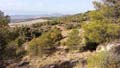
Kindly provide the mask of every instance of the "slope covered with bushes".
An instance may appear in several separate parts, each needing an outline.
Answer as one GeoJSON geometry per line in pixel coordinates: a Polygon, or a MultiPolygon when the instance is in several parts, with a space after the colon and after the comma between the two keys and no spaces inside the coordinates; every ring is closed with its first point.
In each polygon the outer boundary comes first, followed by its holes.
{"type": "Polygon", "coordinates": [[[96,2],[95,0],[94,4],[96,8],[96,10],[94,10],[79,14],[67,16],[56,18],[46,22],[33,24],[33,25],[17,27],[12,28],[8,26],[9,20],[9,16],[5,16],[2,11],[1,13],[0,11],[0,55],[0,68],[6,68],[6,66],[16,66],[13,63],[18,63],[22,61],[23,65],[25,62],[27,65],[36,66],[32,68],[40,68],[40,66],[44,66],[41,68],[52,68],[50,67],[56,68],[54,67],[61,68],[59,67],[66,68],[75,68],[73,67],[80,68],[86,68],[84,67],[91,68],[119,68],[120,66],[119,58],[120,52],[119,53],[120,44],[119,39],[120,41],[120,11],[119,9],[120,5],[120,1],[118,0],[104,0],[101,2],[96,2]],[[14,59],[14,62],[11,63],[13,64],[7,63],[4,66],[5,62],[3,64],[2,61],[7,61],[14,59]],[[102,46],[102,51],[97,52],[96,50],[98,46],[102,46]],[[107,45],[105,45],[111,42],[113,42],[114,43],[107,45]],[[118,40],[115,43],[114,41],[118,40]]]}

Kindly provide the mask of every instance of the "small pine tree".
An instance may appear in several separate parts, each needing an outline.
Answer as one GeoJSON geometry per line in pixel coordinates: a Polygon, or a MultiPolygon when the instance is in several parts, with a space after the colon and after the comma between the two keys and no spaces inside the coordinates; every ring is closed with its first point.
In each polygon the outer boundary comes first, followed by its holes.
{"type": "Polygon", "coordinates": [[[5,16],[3,12],[1,10],[0,13],[0,28],[3,27],[8,26],[8,24],[10,21],[10,17],[9,16],[5,16]]]}
{"type": "Polygon", "coordinates": [[[30,50],[28,50],[30,54],[34,56],[34,55],[41,56],[44,54],[48,54],[52,53],[55,49],[55,47],[59,45],[59,42],[62,37],[61,34],[60,30],[56,29],[52,29],[54,30],[50,30],[49,32],[43,33],[40,37],[36,38],[31,41],[30,40],[29,46],[30,44],[29,49],[30,50]]]}
{"type": "Polygon", "coordinates": [[[79,35],[79,30],[75,29],[73,29],[71,33],[70,33],[66,42],[66,44],[69,48],[69,49],[73,50],[77,50],[81,48],[81,37],[79,35]]]}

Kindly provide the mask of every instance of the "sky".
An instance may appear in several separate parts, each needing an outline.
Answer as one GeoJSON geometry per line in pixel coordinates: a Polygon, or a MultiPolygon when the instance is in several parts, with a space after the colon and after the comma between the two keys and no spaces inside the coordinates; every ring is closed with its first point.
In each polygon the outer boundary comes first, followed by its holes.
{"type": "Polygon", "coordinates": [[[25,14],[23,15],[27,14],[26,15],[32,14],[36,15],[34,14],[50,14],[54,13],[69,14],[74,14],[84,12],[89,10],[93,10],[94,8],[92,2],[94,0],[0,0],[0,10],[2,10],[5,14],[10,15],[21,15],[25,14]]]}

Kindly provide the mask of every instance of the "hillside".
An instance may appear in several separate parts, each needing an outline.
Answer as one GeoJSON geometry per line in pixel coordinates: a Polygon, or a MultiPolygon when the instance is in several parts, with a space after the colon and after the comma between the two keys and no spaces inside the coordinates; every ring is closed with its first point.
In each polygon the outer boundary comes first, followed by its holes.
{"type": "Polygon", "coordinates": [[[74,14],[76,15],[69,15],[58,17],[53,17],[38,19],[27,21],[15,23],[10,23],[9,24],[10,20],[9,16],[4,15],[4,13],[0,11],[0,68],[120,68],[120,16],[120,1],[118,0],[104,0],[101,2],[96,2],[95,0],[94,4],[96,8],[96,10],[89,11],[84,13],[74,14]]]}
{"type": "Polygon", "coordinates": [[[75,14],[73,15],[68,15],[60,17],[59,17],[55,20],[61,21],[59,22],[67,23],[76,22],[80,23],[84,21],[89,21],[89,13],[92,11],[87,11],[89,12],[75,14]]]}

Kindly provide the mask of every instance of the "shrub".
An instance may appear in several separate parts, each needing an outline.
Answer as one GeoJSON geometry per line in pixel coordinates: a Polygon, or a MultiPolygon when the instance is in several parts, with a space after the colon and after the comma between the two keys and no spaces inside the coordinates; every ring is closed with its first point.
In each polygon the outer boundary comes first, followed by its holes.
{"type": "Polygon", "coordinates": [[[116,24],[107,23],[103,23],[98,21],[99,22],[95,22],[89,23],[84,25],[83,27],[85,31],[84,33],[86,44],[90,46],[91,47],[93,46],[91,45],[96,45],[100,43],[109,42],[113,40],[118,39],[120,38],[120,33],[119,35],[120,31],[120,26],[116,24]]]}
{"type": "Polygon", "coordinates": [[[36,24],[32,24],[33,29],[34,28],[37,28],[43,26],[43,24],[41,23],[34,23],[36,24]]]}
{"type": "Polygon", "coordinates": [[[32,37],[35,38],[39,37],[40,35],[41,37],[42,31],[37,29],[33,29],[31,33],[32,33],[32,37]]]}
{"type": "Polygon", "coordinates": [[[54,48],[58,45],[60,45],[58,43],[61,38],[61,33],[58,29],[54,29],[50,31],[42,34],[43,35],[37,38],[32,40],[31,42],[30,40],[29,47],[29,53],[32,55],[37,55],[48,54],[52,52],[53,52],[54,48]]]}
{"type": "MultiPolygon", "coordinates": [[[[87,62],[88,63],[87,68],[101,68],[101,66],[103,62],[103,61],[106,57],[106,54],[108,53],[104,52],[99,52],[101,53],[97,53],[88,57],[87,62]]],[[[105,67],[108,68],[110,67],[105,67]]]]}
{"type": "Polygon", "coordinates": [[[60,23],[57,21],[53,21],[55,20],[51,21],[44,22],[40,23],[42,22],[38,23],[40,22],[33,24],[32,23],[32,27],[35,28],[39,28],[43,26],[54,25],[56,25],[60,23]]]}
{"type": "Polygon", "coordinates": [[[42,31],[38,28],[32,28],[27,26],[23,26],[23,27],[18,28],[18,32],[20,37],[21,37],[27,41],[29,41],[34,38],[36,38],[40,36],[42,31]]]}
{"type": "Polygon", "coordinates": [[[120,49],[119,51],[120,46],[116,46],[118,47],[115,47],[108,52],[107,50],[107,52],[103,52],[97,53],[91,56],[89,56],[87,60],[88,64],[88,68],[120,68],[120,58],[119,60],[120,56],[120,49]]]}
{"type": "Polygon", "coordinates": [[[56,25],[60,23],[56,21],[48,21],[48,23],[47,21],[48,25],[56,25]]]}
{"type": "Polygon", "coordinates": [[[72,29],[74,27],[73,24],[66,24],[65,27],[67,29],[72,29]]]}
{"type": "Polygon", "coordinates": [[[12,46],[8,47],[5,49],[3,56],[2,54],[3,59],[16,59],[20,60],[26,53],[26,52],[23,48],[19,47],[19,48],[12,46]]]}
{"type": "Polygon", "coordinates": [[[10,21],[10,17],[9,16],[5,16],[4,12],[0,11],[0,28],[2,28],[8,26],[8,24],[10,21]]]}
{"type": "Polygon", "coordinates": [[[6,49],[6,45],[10,42],[16,39],[19,35],[17,31],[18,30],[11,30],[8,28],[0,28],[0,49],[4,50],[5,47],[6,49]]]}
{"type": "Polygon", "coordinates": [[[13,28],[0,28],[0,53],[1,55],[0,55],[0,59],[5,59],[5,57],[7,58],[7,57],[11,57],[14,56],[13,54],[15,54],[15,51],[16,51],[16,47],[21,46],[25,42],[22,38],[19,37],[20,35],[19,35],[19,30],[18,29],[13,29],[13,28]],[[11,53],[12,56],[8,55],[10,51],[10,48],[12,53],[11,53]],[[19,38],[18,37],[19,37],[19,38]]]}
{"type": "Polygon", "coordinates": [[[82,42],[81,43],[82,39],[81,37],[78,29],[73,29],[71,33],[70,33],[66,42],[65,41],[65,45],[67,45],[70,50],[82,50],[83,45],[81,44],[82,42]]]}

